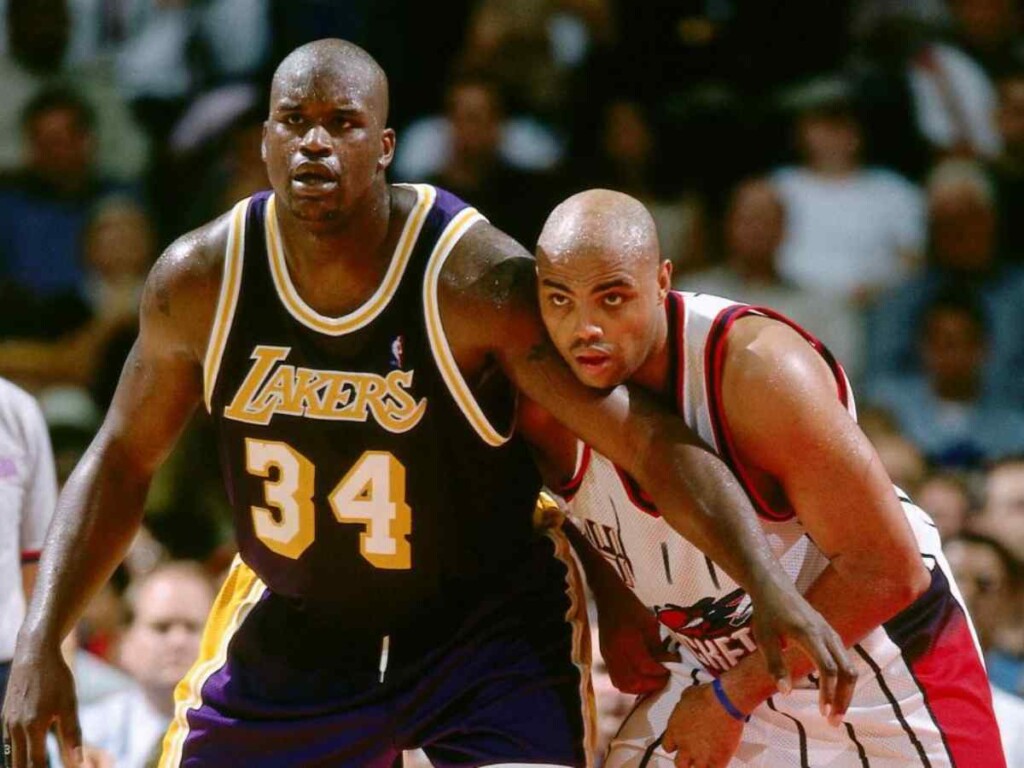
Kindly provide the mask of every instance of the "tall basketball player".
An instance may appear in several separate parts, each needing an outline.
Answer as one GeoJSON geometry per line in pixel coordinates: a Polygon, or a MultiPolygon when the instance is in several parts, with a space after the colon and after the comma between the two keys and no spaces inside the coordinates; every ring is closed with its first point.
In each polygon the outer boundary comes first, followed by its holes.
{"type": "Polygon", "coordinates": [[[600,395],[581,386],[547,342],[536,306],[534,263],[521,248],[450,194],[430,186],[386,183],[396,137],[386,126],[388,96],[385,75],[369,55],[349,43],[327,40],[300,47],[275,72],[263,148],[273,191],[241,202],[231,212],[177,241],[153,268],[144,293],[140,332],[105,424],[64,492],[40,565],[39,588],[20,639],[4,711],[16,768],[42,765],[44,733],[55,721],[67,748],[79,744],[72,682],[57,647],[89,599],[122,557],[139,523],[149,480],[199,402],[213,418],[241,551],[210,617],[199,661],[176,691],[176,718],[164,741],[162,766],[389,766],[402,748],[423,747],[436,766],[584,765],[584,720],[580,706],[586,674],[574,662],[565,569],[530,526],[540,479],[522,440],[510,435],[517,386],[641,480],[666,514],[678,515],[689,535],[753,593],[766,638],[790,635],[811,649],[829,676],[848,663],[838,638],[800,596],[774,560],[744,494],[721,462],[700,447],[681,419],[625,390],[600,395]]]}
{"type": "MultiPolygon", "coordinates": [[[[673,521],[621,465],[596,446],[567,444],[532,405],[523,413],[526,436],[540,444],[549,476],[573,478],[562,489],[578,529],[603,557],[583,559],[603,600],[614,598],[612,586],[626,584],[680,645],[681,663],[668,663],[668,686],[643,701],[627,718],[610,750],[608,766],[810,766],[894,768],[912,765],[998,768],[1004,763],[984,670],[972,628],[929,517],[891,484],[872,448],[856,424],[853,397],[841,367],[816,339],[776,313],[707,295],[669,291],[671,264],[660,260],[654,223],[641,203],[620,193],[595,190],[572,197],[551,214],[537,247],[541,311],[552,340],[582,382],[604,389],[628,380],[660,395],[732,468],[754,502],[771,546],[794,582],[854,650],[861,681],[845,715],[819,701],[819,680],[806,676],[788,696],[778,696],[750,630],[750,602],[744,589],[672,528],[673,521]]],[[[810,665],[797,648],[787,651],[792,671],[807,675],[810,665]]],[[[639,662],[631,660],[640,684],[665,682],[639,662]]],[[[600,613],[602,621],[622,611],[614,604],[600,613]]],[[[644,642],[618,645],[644,650],[644,642]]]]}

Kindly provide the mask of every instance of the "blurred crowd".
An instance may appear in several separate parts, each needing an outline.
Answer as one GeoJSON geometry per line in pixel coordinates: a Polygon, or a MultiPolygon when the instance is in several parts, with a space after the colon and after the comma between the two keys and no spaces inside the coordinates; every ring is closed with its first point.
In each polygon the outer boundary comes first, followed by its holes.
{"type": "MultiPolygon", "coordinates": [[[[100,423],[134,334],[141,284],[152,261],[170,241],[267,185],[259,147],[270,73],[281,56],[307,40],[336,35],[364,45],[389,72],[398,149],[392,180],[425,181],[451,189],[531,250],[548,211],[562,198],[585,187],[613,187],[642,199],[654,215],[676,287],[774,307],[820,337],[843,363],[859,397],[860,419],[896,482],[935,517],[987,652],[992,683],[1010,695],[1024,695],[1024,145],[1024,8],[1014,0],[643,0],[447,0],[441,3],[380,0],[0,0],[0,296],[0,374],[36,394],[49,427],[60,478],[66,478],[100,423]]],[[[77,632],[77,648],[101,692],[120,691],[94,721],[109,729],[119,716],[168,718],[170,672],[158,679],[153,636],[195,635],[212,597],[210,580],[231,557],[230,518],[211,453],[208,426],[200,414],[158,477],[148,502],[145,535],[77,632]],[[163,594],[178,606],[159,615],[163,594]]],[[[598,681],[602,713],[629,706],[598,681]]]]}

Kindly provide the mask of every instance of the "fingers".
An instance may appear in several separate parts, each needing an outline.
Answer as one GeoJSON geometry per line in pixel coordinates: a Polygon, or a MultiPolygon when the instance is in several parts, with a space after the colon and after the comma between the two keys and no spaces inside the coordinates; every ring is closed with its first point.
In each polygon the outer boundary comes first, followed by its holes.
{"type": "Polygon", "coordinates": [[[856,686],[858,673],[839,637],[835,636],[829,641],[836,659],[838,668],[838,678],[831,709],[830,724],[837,727],[841,724],[852,701],[856,686]]]}
{"type": "Polygon", "coordinates": [[[33,725],[25,729],[26,740],[27,764],[28,768],[48,768],[48,760],[46,750],[46,729],[37,725],[33,725]]]}
{"type": "Polygon", "coordinates": [[[8,738],[11,749],[12,758],[11,763],[15,768],[24,768],[27,764],[27,755],[24,731],[17,727],[8,729],[8,738]]]}
{"type": "Polygon", "coordinates": [[[776,682],[776,686],[780,693],[788,694],[792,688],[789,671],[784,658],[779,635],[773,631],[767,631],[758,638],[759,644],[769,673],[776,682]]]}
{"type": "Polygon", "coordinates": [[[58,738],[60,743],[61,753],[66,766],[77,768],[83,765],[81,728],[73,705],[70,710],[66,710],[60,717],[58,721],[58,738]]]}

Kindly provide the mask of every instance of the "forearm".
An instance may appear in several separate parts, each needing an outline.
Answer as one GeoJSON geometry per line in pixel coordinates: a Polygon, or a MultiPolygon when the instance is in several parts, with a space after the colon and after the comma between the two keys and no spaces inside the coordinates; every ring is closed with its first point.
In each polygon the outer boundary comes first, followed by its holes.
{"type": "Polygon", "coordinates": [[[770,547],[750,501],[733,474],[720,459],[701,447],[677,442],[653,448],[652,472],[641,484],[653,498],[664,520],[674,529],[707,555],[741,586],[755,596],[761,584],[786,578],[770,547]]]}
{"type": "MultiPolygon", "coordinates": [[[[864,571],[860,577],[842,572],[830,565],[812,585],[805,595],[809,603],[822,615],[841,637],[845,646],[850,647],[909,605],[919,592],[906,579],[864,571]]],[[[735,667],[722,676],[723,685],[731,701],[743,712],[750,712],[778,690],[776,682],[769,673],[761,653],[754,653],[744,659],[735,667]]],[[[792,646],[785,651],[786,662],[794,679],[807,675],[815,668],[812,661],[800,648],[792,646]]]]}
{"type": "Polygon", "coordinates": [[[69,480],[58,502],[58,507],[43,547],[34,593],[20,634],[40,643],[58,644],[71,629],[90,599],[108,579],[125,554],[140,524],[149,478],[148,474],[138,471],[133,460],[125,450],[109,442],[104,444],[102,435],[88,451],[69,480]]]}

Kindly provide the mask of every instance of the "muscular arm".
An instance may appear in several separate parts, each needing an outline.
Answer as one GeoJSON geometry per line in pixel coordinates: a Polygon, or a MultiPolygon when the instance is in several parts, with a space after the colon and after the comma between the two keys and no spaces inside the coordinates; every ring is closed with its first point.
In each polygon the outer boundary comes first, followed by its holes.
{"type": "Polygon", "coordinates": [[[212,313],[218,277],[205,265],[200,242],[194,237],[178,242],[157,262],[148,278],[142,301],[139,336],[128,357],[113,401],[99,432],[65,486],[43,550],[36,589],[22,633],[36,642],[55,646],[69,632],[80,612],[122,559],[139,525],[150,479],[175,442],[201,397],[201,350],[206,341],[203,329],[212,313]]]}
{"type": "MultiPolygon", "coordinates": [[[[926,588],[929,578],[891,483],[872,447],[837,398],[834,378],[818,354],[796,333],[782,324],[761,318],[739,320],[729,336],[723,380],[724,410],[743,465],[754,468],[775,479],[815,544],[831,562],[805,595],[850,646],[911,603],[926,588]]],[[[723,677],[723,682],[737,706],[748,712],[774,692],[774,684],[759,656],[750,656],[723,677]]],[[[787,652],[790,669],[797,675],[810,672],[810,662],[794,648],[787,652]]]]}

